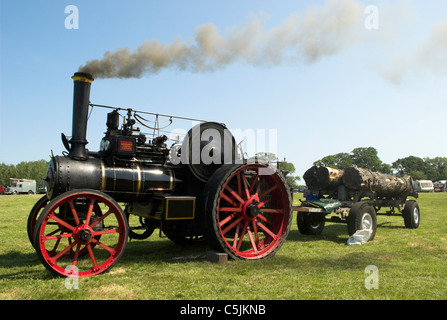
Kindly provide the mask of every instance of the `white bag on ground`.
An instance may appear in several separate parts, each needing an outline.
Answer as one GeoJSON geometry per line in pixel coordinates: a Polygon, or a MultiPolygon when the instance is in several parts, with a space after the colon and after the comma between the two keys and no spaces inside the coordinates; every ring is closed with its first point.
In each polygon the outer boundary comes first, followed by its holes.
{"type": "Polygon", "coordinates": [[[367,242],[370,238],[372,231],[371,229],[367,230],[368,229],[364,229],[362,230],[357,230],[353,235],[349,237],[347,241],[347,245],[361,245],[367,242]]]}

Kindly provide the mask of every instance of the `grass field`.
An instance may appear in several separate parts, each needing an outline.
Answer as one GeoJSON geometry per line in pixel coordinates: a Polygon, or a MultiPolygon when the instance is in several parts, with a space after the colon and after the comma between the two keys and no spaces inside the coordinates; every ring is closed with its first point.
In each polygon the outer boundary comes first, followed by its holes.
{"type": "Polygon", "coordinates": [[[286,241],[280,251],[272,258],[259,261],[230,261],[222,266],[205,260],[207,246],[189,247],[179,246],[164,238],[159,238],[157,231],[147,240],[129,242],[123,257],[109,273],[95,277],[79,279],[79,290],[67,289],[64,278],[53,278],[39,261],[28,239],[26,225],[29,211],[40,196],[0,196],[0,300],[14,299],[25,300],[70,299],[95,300],[100,299],[189,299],[193,300],[212,299],[248,300],[263,299],[270,300],[299,299],[447,299],[447,193],[421,194],[418,200],[421,212],[421,223],[419,229],[405,229],[402,217],[379,216],[377,233],[374,241],[360,246],[346,246],[347,236],[346,225],[327,223],[322,236],[304,236],[299,233],[294,216],[292,228],[286,241]],[[367,289],[364,282],[370,275],[364,269],[372,264],[378,271],[378,289],[367,289]]]}

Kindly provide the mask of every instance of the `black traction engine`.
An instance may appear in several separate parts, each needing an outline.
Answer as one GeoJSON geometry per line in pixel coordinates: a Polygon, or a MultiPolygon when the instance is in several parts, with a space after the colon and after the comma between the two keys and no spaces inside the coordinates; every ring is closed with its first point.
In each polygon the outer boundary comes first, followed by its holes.
{"type": "MultiPolygon", "coordinates": [[[[107,116],[107,130],[101,142],[99,151],[91,152],[85,146],[89,143],[86,139],[89,106],[100,106],[90,104],[90,88],[94,79],[89,73],[74,73],[74,89],[72,135],[70,140],[62,133],[62,140],[67,151],[60,156],[52,156],[46,178],[47,194],[40,199],[31,210],[28,221],[28,236],[42,263],[51,273],[61,276],[87,277],[108,271],[122,256],[129,237],[133,239],[147,239],[158,228],[160,233],[176,243],[190,244],[208,241],[214,249],[227,253],[232,259],[258,259],[274,255],[285,240],[290,228],[292,216],[289,189],[282,175],[270,166],[239,158],[234,137],[224,124],[213,122],[202,122],[191,129],[181,143],[168,147],[166,135],[155,136],[150,139],[135,126],[136,121],[142,123],[144,112],[128,109],[114,108],[107,116]],[[127,112],[120,128],[121,111],[127,112]]],[[[167,115],[169,123],[176,117],[167,115]]]]}

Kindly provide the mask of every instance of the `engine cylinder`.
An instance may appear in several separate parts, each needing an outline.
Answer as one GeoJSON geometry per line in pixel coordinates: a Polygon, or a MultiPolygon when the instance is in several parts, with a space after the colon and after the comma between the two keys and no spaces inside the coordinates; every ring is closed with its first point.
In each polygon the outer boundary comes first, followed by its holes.
{"type": "Polygon", "coordinates": [[[118,201],[140,201],[150,194],[157,192],[169,191],[173,190],[176,183],[174,171],[171,168],[137,162],[129,162],[125,164],[119,164],[115,163],[107,165],[103,160],[95,158],[90,158],[84,161],[77,161],[69,157],[55,156],[50,162],[46,180],[48,197],[51,199],[64,192],[76,189],[90,189],[102,191],[111,196],[118,201]]]}

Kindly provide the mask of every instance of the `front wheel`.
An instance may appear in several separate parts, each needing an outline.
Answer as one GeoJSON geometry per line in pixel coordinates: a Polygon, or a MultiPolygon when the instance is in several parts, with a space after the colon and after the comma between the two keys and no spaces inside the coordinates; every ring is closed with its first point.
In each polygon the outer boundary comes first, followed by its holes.
{"type": "Polygon", "coordinates": [[[347,224],[349,236],[352,236],[356,231],[361,230],[365,230],[369,231],[369,239],[365,241],[372,241],[375,236],[377,225],[377,219],[376,212],[374,207],[364,202],[357,202],[351,207],[347,220],[347,224]]]}
{"type": "Polygon", "coordinates": [[[105,194],[94,190],[73,190],[60,195],[47,204],[39,217],[34,230],[34,245],[37,254],[45,268],[56,276],[87,277],[106,272],[115,265],[122,255],[127,244],[128,230],[127,220],[120,206],[112,198],[105,194]],[[101,213],[97,213],[96,207],[100,208],[101,213]]]}
{"type": "Polygon", "coordinates": [[[244,165],[224,165],[215,172],[206,185],[204,198],[206,206],[208,236],[212,245],[218,250],[223,250],[231,258],[240,260],[245,259],[259,259],[272,256],[279,250],[286,238],[290,229],[292,217],[290,192],[284,179],[281,174],[269,167],[261,164],[248,164],[244,165]]]}
{"type": "Polygon", "coordinates": [[[297,215],[297,225],[299,230],[301,234],[308,235],[320,235],[324,229],[325,223],[325,216],[321,213],[316,212],[312,213],[308,213],[298,212],[297,215]]]}

